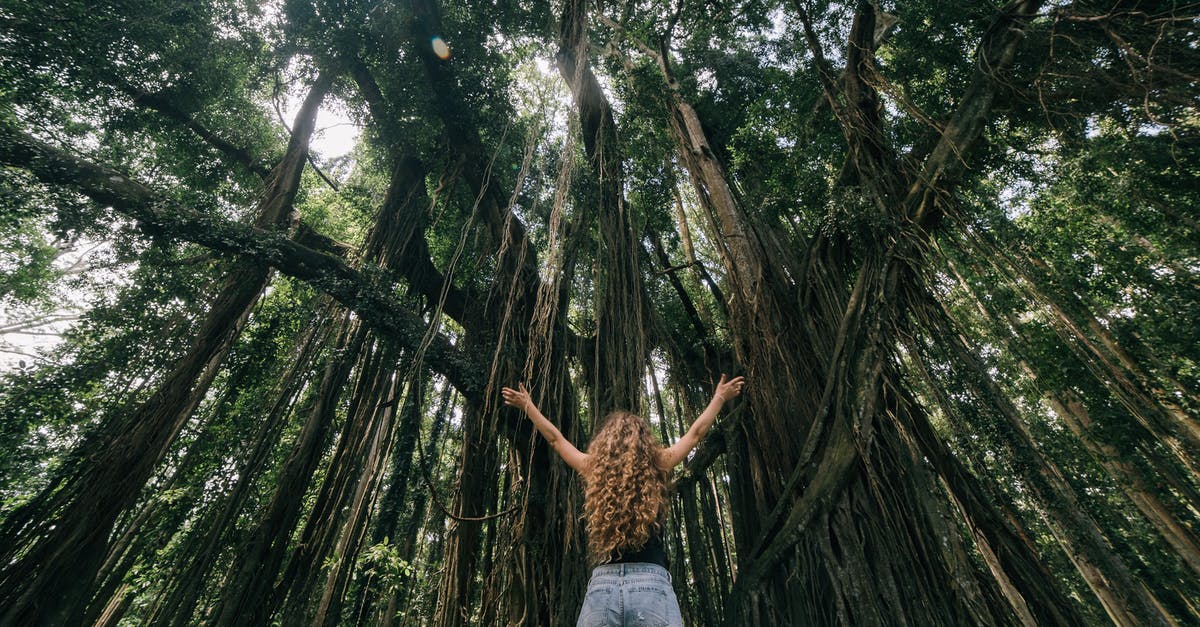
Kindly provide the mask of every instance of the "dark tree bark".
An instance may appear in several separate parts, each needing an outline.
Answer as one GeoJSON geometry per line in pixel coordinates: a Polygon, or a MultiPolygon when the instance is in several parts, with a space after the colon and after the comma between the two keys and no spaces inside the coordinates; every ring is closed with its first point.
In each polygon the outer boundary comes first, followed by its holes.
{"type": "Polygon", "coordinates": [[[453,626],[472,624],[478,589],[474,580],[482,535],[482,518],[487,515],[495,490],[494,477],[498,475],[498,462],[495,442],[471,436],[476,433],[485,432],[486,426],[482,408],[468,404],[465,409],[463,426],[464,442],[459,458],[460,471],[455,486],[455,500],[452,513],[454,519],[450,524],[443,552],[444,571],[438,589],[438,604],[433,623],[440,625],[453,626]]]}
{"type": "MultiPolygon", "coordinates": [[[[407,563],[411,560],[412,542],[404,543],[399,535],[401,523],[406,517],[409,524],[415,527],[416,517],[424,515],[424,507],[414,506],[405,517],[404,505],[409,501],[410,485],[420,489],[419,480],[412,474],[417,439],[426,410],[426,385],[418,374],[414,376],[399,412],[400,417],[397,426],[396,443],[391,453],[391,464],[386,482],[387,487],[380,498],[369,539],[370,545],[379,545],[386,542],[397,548],[398,556],[407,563]]],[[[354,601],[355,624],[363,624],[380,599],[379,581],[368,577],[358,588],[354,601]]],[[[448,386],[443,393],[439,408],[433,408],[435,417],[445,411],[451,390],[448,386]]],[[[418,501],[414,494],[413,502],[418,501]]]]}

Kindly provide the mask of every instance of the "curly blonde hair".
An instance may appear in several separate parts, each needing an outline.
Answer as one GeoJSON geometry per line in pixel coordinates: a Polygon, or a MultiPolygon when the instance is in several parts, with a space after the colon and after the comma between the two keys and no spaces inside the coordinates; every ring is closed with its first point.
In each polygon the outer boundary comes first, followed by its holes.
{"type": "Polygon", "coordinates": [[[596,563],[607,563],[615,550],[638,550],[645,545],[653,531],[661,528],[668,504],[668,474],[659,464],[662,448],[654,437],[649,424],[640,416],[624,411],[616,411],[607,415],[587,448],[590,456],[588,471],[585,475],[585,496],[584,511],[589,535],[589,553],[596,563]]]}

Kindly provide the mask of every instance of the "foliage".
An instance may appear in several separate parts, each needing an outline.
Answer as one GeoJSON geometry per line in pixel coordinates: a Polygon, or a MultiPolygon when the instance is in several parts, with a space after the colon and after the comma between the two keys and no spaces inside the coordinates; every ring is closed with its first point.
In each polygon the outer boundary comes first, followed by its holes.
{"type": "Polygon", "coordinates": [[[723,416],[681,473],[664,536],[689,622],[988,624],[1190,623],[1200,620],[1200,458],[1200,181],[1196,4],[1092,1],[1002,3],[652,0],[623,4],[507,0],[493,3],[106,0],[102,2],[0,2],[0,335],[43,317],[79,312],[55,347],[0,375],[0,624],[116,620],[162,624],[304,621],[326,624],[572,624],[587,576],[580,485],[526,421],[497,402],[497,388],[523,379],[565,435],[583,447],[590,426],[615,401],[641,407],[664,441],[685,432],[722,372],[749,374],[748,397],[723,416]],[[337,110],[361,133],[352,152],[321,161],[295,143],[337,110]],[[308,97],[320,101],[321,122],[285,112],[308,97]],[[100,252],[84,267],[63,260],[92,245],[100,252]],[[261,218],[275,200],[284,203],[278,219],[261,218]],[[288,163],[304,170],[289,188],[288,163]]]}

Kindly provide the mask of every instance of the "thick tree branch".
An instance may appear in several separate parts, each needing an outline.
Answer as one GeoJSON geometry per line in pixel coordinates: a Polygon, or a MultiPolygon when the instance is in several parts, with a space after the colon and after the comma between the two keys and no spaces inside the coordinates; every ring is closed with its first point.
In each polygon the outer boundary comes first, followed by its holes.
{"type": "Polygon", "coordinates": [[[801,22],[807,46],[814,57],[814,64],[826,98],[846,140],[849,151],[838,182],[844,185],[872,186],[876,204],[886,212],[904,187],[896,179],[896,156],[889,150],[881,126],[879,97],[873,82],[869,79],[875,75],[874,58],[878,44],[876,3],[871,0],[858,0],[847,41],[844,69],[836,77],[823,52],[819,38],[806,11],[798,0],[792,2],[801,22]]]}
{"type": "Polygon", "coordinates": [[[349,257],[353,252],[350,246],[334,239],[317,231],[304,222],[300,222],[293,237],[295,241],[301,245],[317,251],[345,259],[349,257]]]}
{"type": "Polygon", "coordinates": [[[422,294],[430,304],[437,306],[457,322],[467,328],[472,324],[468,304],[475,297],[468,291],[455,286],[433,263],[429,246],[425,233],[425,207],[430,202],[424,187],[424,169],[414,157],[406,156],[397,161],[377,227],[391,232],[400,242],[387,257],[381,260],[385,267],[402,273],[412,290],[422,294]]]}
{"type": "MultiPolygon", "coordinates": [[[[126,84],[117,87],[131,97],[134,104],[157,112],[194,132],[202,140],[230,160],[263,179],[267,179],[271,175],[272,168],[244,147],[238,146],[222,138],[215,132],[201,124],[193,117],[181,108],[170,98],[160,93],[151,93],[126,84]]],[[[345,258],[352,252],[348,246],[318,232],[302,222],[297,229],[296,240],[305,246],[340,257],[345,258]]],[[[320,176],[336,191],[337,187],[313,164],[309,156],[309,163],[320,176]]]]}
{"type": "Polygon", "coordinates": [[[168,97],[160,93],[152,93],[127,85],[118,85],[119,89],[131,97],[135,105],[153,110],[191,130],[206,143],[221,153],[228,159],[242,166],[262,178],[269,176],[271,168],[256,158],[246,148],[237,146],[221,137],[215,132],[201,124],[168,97]]]}
{"type": "MultiPolygon", "coordinates": [[[[334,191],[339,191],[338,185],[327,175],[322,171],[315,161],[310,150],[306,155],[307,162],[316,174],[334,191]]],[[[287,123],[282,111],[279,106],[277,101],[275,101],[275,110],[278,116],[278,120],[287,132],[291,133],[292,130],[287,123]]]]}
{"type": "MultiPolygon", "coordinates": [[[[875,5],[869,0],[861,0],[853,20],[848,42],[846,56],[847,62],[843,77],[843,87],[847,102],[848,118],[842,122],[849,124],[844,130],[851,147],[851,157],[858,172],[873,180],[888,180],[896,170],[893,164],[895,158],[887,150],[880,124],[878,93],[865,77],[874,73],[875,40],[874,35],[876,22],[875,5]]],[[[877,192],[891,194],[891,189],[884,188],[877,192]]]]}
{"type": "Polygon", "coordinates": [[[919,173],[911,184],[905,202],[910,219],[927,229],[941,216],[942,208],[937,199],[938,194],[957,179],[966,169],[965,155],[970,146],[978,139],[988,121],[993,103],[1001,87],[1000,74],[1011,66],[1018,47],[1024,36],[1024,28],[1043,4],[1043,0],[1010,0],[1000,11],[989,27],[979,47],[976,70],[971,84],[961,99],[961,104],[942,129],[939,140],[927,156],[919,173]]]}
{"type": "Polygon", "coordinates": [[[828,103],[839,121],[843,121],[845,115],[838,99],[840,92],[838,85],[838,80],[825,56],[818,36],[807,12],[798,0],[793,0],[793,4],[801,23],[807,45],[814,58],[814,65],[828,103]]]}
{"type": "Polygon", "coordinates": [[[428,241],[425,232],[426,225],[425,208],[416,206],[430,201],[424,190],[424,179],[428,171],[417,157],[417,152],[394,122],[398,116],[391,112],[380,87],[362,59],[354,58],[349,61],[349,71],[367,104],[373,120],[379,127],[385,140],[390,146],[395,165],[381,219],[402,224],[392,227],[402,232],[403,243],[399,248],[398,258],[387,265],[404,273],[411,287],[425,296],[430,303],[440,304],[445,312],[466,328],[470,329],[474,323],[468,319],[467,303],[479,297],[471,291],[459,289],[446,279],[430,258],[428,241]],[[396,214],[403,204],[403,215],[396,214]]]}
{"type": "Polygon", "coordinates": [[[166,198],[139,182],[111,169],[80,159],[31,137],[9,124],[0,124],[0,163],[28,170],[45,183],[74,187],[95,201],[111,206],[117,211],[138,221],[142,230],[152,235],[193,242],[219,251],[236,254],[270,265],[325,292],[353,311],[382,335],[413,351],[424,350],[424,356],[432,368],[443,374],[468,398],[480,398],[483,392],[479,366],[455,347],[444,335],[427,333],[428,326],[417,317],[399,308],[392,292],[395,286],[390,278],[380,269],[356,270],[334,256],[311,249],[287,238],[284,233],[268,231],[206,214],[189,207],[174,205],[166,198]]]}

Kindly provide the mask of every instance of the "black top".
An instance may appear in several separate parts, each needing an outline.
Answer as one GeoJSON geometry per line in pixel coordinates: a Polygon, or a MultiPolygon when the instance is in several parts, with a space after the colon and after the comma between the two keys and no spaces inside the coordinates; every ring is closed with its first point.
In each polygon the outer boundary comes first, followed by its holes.
{"type": "Polygon", "coordinates": [[[613,552],[609,563],[613,564],[624,563],[651,563],[667,568],[666,557],[659,530],[654,530],[643,547],[632,552],[623,553],[619,550],[613,552]]]}

